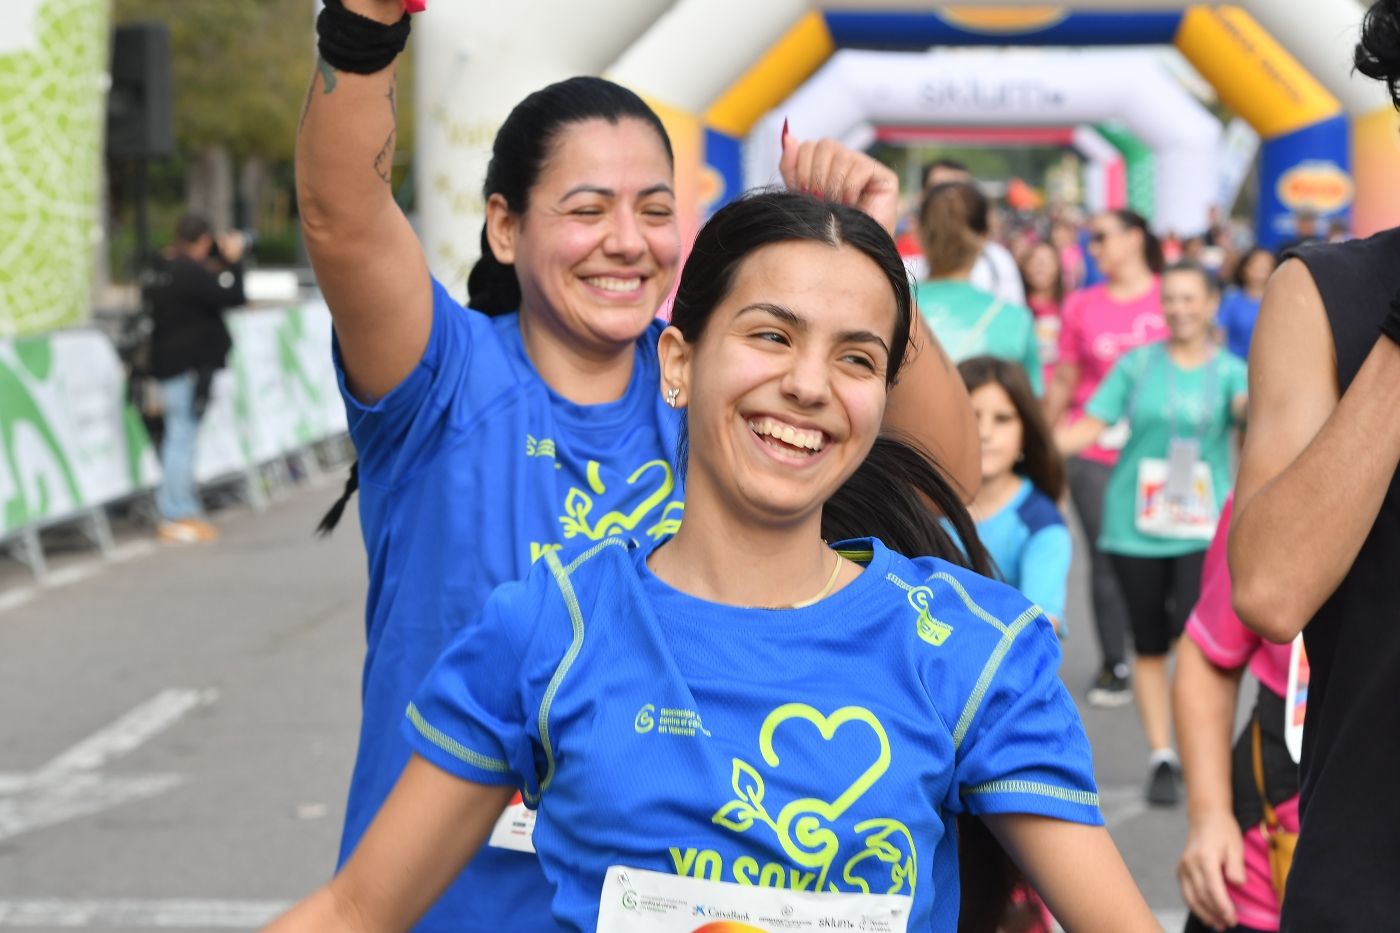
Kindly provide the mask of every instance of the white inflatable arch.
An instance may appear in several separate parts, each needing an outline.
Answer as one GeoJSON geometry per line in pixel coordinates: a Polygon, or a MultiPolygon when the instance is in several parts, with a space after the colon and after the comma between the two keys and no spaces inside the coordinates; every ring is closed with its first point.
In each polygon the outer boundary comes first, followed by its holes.
{"type": "Polygon", "coordinates": [[[1193,233],[1201,228],[1215,197],[1215,187],[1201,180],[1216,178],[1221,124],[1168,74],[1153,54],[1141,51],[1021,49],[1011,50],[939,50],[928,53],[890,53],[847,49],[837,52],[809,81],[755,125],[744,146],[746,185],[769,183],[778,159],[780,126],[785,118],[801,137],[844,136],[862,124],[962,125],[967,126],[1069,126],[1114,121],[1124,124],[1155,152],[1156,159],[1156,227],[1193,233]]]}

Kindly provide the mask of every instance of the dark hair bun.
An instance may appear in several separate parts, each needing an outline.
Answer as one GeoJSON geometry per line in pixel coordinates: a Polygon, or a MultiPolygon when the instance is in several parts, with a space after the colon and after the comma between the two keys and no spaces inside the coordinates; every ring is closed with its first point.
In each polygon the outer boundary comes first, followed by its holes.
{"type": "Polygon", "coordinates": [[[1355,49],[1354,64],[1356,70],[1371,78],[1384,81],[1396,107],[1400,109],[1400,0],[1378,0],[1369,9],[1363,21],[1361,38],[1355,49]]]}

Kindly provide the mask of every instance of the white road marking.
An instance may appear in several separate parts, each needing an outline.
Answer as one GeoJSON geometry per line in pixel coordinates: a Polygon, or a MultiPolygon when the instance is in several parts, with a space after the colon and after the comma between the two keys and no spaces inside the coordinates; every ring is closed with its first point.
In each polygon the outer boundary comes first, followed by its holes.
{"type": "Polygon", "coordinates": [[[159,549],[154,541],[139,539],[116,546],[107,554],[105,559],[98,558],[51,571],[45,577],[41,584],[33,584],[12,589],[0,595],[0,615],[31,602],[45,591],[61,588],[97,576],[111,565],[129,562],[156,553],[159,549]]]}
{"type": "Polygon", "coordinates": [[[141,745],[169,727],[194,708],[215,701],[217,692],[169,688],[76,744],[33,772],[0,774],[0,840],[96,813],[125,803],[154,797],[177,786],[183,778],[172,774],[105,776],[98,769],[141,745]]]}
{"type": "Polygon", "coordinates": [[[221,928],[254,929],[265,926],[290,907],[290,903],[278,901],[192,899],[137,900],[133,899],[28,899],[0,899],[0,927],[76,928],[94,926],[112,926],[130,928],[167,928],[206,929],[221,928]]]}

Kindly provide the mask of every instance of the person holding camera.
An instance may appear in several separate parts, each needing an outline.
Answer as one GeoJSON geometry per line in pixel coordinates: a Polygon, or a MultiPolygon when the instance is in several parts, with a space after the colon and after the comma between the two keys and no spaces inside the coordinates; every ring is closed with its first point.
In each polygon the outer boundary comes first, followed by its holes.
{"type": "Polygon", "coordinates": [[[193,213],[182,216],[176,225],[176,242],[159,258],[148,285],[146,297],[152,320],[148,371],[158,383],[164,427],[160,450],[164,479],[155,496],[160,519],[156,535],[163,542],[181,545],[215,540],[217,531],[205,520],[197,492],[194,469],[199,421],[208,401],[213,375],[224,366],[233,341],[223,318],[225,310],[245,303],[241,260],[245,244],[239,232],[227,232],[216,236],[207,218],[193,213]]]}

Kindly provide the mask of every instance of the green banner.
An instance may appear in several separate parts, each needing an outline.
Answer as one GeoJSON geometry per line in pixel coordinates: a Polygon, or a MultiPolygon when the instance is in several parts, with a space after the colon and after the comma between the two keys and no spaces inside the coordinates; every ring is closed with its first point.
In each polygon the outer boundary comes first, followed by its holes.
{"type": "Polygon", "coordinates": [[[109,32],[108,0],[5,0],[0,31],[0,337],[34,334],[83,322],[88,318],[98,226],[98,196],[105,110],[109,32]]]}

